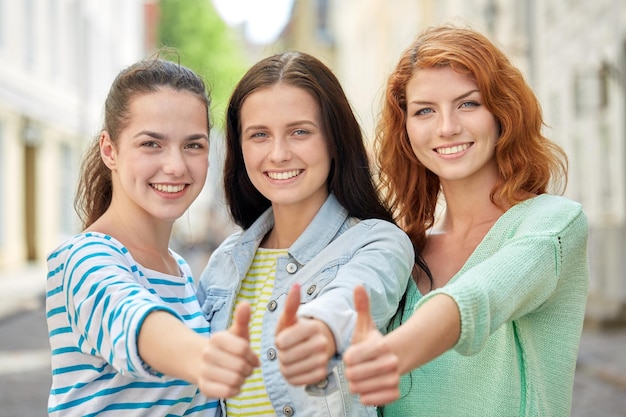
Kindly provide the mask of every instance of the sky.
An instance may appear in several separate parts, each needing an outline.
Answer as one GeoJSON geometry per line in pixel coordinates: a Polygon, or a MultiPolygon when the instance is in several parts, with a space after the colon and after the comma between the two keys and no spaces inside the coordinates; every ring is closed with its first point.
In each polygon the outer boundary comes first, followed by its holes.
{"type": "Polygon", "coordinates": [[[268,44],[273,42],[283,30],[288,22],[290,17],[293,4],[293,0],[212,0],[217,11],[227,24],[231,26],[242,26],[245,35],[248,41],[255,44],[268,44]]]}

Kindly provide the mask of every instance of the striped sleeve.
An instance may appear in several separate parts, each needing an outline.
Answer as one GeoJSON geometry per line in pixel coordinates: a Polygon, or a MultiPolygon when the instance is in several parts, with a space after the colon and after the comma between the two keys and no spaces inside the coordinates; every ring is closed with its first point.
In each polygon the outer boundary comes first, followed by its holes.
{"type": "Polygon", "coordinates": [[[131,265],[125,257],[127,249],[118,247],[107,239],[85,239],[66,249],[69,253],[64,256],[66,263],[63,273],[62,290],[71,330],[80,335],[79,348],[82,352],[103,357],[121,374],[129,373],[138,376],[148,376],[136,349],[138,331],[147,314],[155,310],[166,310],[177,316],[176,312],[162,304],[153,293],[138,282],[134,275],[137,271],[137,266],[131,265]]]}

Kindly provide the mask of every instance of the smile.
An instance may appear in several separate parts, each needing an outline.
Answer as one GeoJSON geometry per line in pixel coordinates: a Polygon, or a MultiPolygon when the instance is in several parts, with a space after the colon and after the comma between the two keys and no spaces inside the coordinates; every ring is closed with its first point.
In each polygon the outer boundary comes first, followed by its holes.
{"type": "Polygon", "coordinates": [[[466,144],[457,145],[449,147],[445,147],[437,148],[435,150],[438,154],[443,155],[449,155],[459,153],[464,151],[470,147],[474,143],[464,143],[466,144]]]}
{"type": "Polygon", "coordinates": [[[166,193],[176,193],[181,191],[185,188],[184,184],[175,185],[163,184],[151,184],[152,187],[158,191],[166,193]]]}
{"type": "Polygon", "coordinates": [[[303,172],[303,170],[290,170],[292,171],[280,172],[266,172],[266,175],[270,178],[274,180],[287,180],[297,176],[303,172]]]}

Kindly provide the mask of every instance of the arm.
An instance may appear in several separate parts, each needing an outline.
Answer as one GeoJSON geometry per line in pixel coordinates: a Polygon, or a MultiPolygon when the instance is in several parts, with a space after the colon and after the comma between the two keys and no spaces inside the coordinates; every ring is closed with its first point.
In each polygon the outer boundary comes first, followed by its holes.
{"type": "Polygon", "coordinates": [[[364,284],[373,296],[373,303],[376,307],[373,319],[380,328],[385,327],[394,312],[407,283],[413,261],[413,251],[409,238],[399,229],[390,223],[377,220],[360,224],[350,231],[357,233],[358,237],[353,244],[347,245],[339,251],[331,244],[307,266],[312,273],[317,273],[317,267],[312,267],[313,262],[320,263],[320,268],[334,259],[345,259],[333,278],[322,289],[319,294],[304,294],[308,301],[300,305],[300,291],[292,288],[288,295],[286,306],[276,333],[276,345],[279,350],[281,371],[288,382],[295,385],[315,384],[324,378],[337,361],[330,361],[337,353],[342,353],[349,342],[356,319],[351,295],[356,284],[364,284]]]}
{"type": "Polygon", "coordinates": [[[461,320],[459,310],[454,300],[447,295],[441,294],[432,298],[420,308],[401,326],[384,337],[384,343],[399,359],[398,367],[400,374],[404,374],[434,359],[453,347],[459,339],[461,331],[461,320]]]}
{"type": "Polygon", "coordinates": [[[174,316],[164,311],[153,311],[145,319],[140,328],[138,339],[139,354],[146,363],[158,372],[196,384],[207,397],[226,398],[237,394],[246,378],[252,373],[253,368],[259,365],[259,361],[250,348],[248,337],[248,324],[251,308],[246,304],[241,304],[236,310],[234,323],[229,330],[216,333],[209,340],[196,333],[174,316]]]}
{"type": "MultiPolygon", "coordinates": [[[[347,367],[346,373],[353,391],[362,394],[362,400],[370,404],[382,404],[396,399],[398,394],[390,388],[398,384],[400,376],[429,362],[451,348],[456,349],[460,354],[470,355],[480,351],[491,334],[508,321],[519,319],[540,308],[549,308],[550,301],[554,299],[559,277],[559,242],[568,240],[567,226],[561,231],[559,221],[553,219],[547,223],[556,228],[557,232],[549,233],[549,227],[536,227],[537,232],[519,229],[517,236],[490,248],[473,257],[461,272],[462,276],[447,285],[428,294],[419,301],[411,317],[398,328],[383,338],[370,332],[349,348],[344,357],[347,367]],[[383,369],[380,358],[385,355],[395,356],[398,362],[395,368],[383,369]],[[379,375],[390,375],[389,391],[385,395],[378,382],[379,375]],[[382,395],[377,396],[376,387],[382,395]]],[[[542,217],[531,217],[532,220],[547,221],[542,217]]],[[[565,224],[569,226],[569,219],[565,218],[565,224]]]]}
{"type": "MultiPolygon", "coordinates": [[[[71,248],[67,258],[63,286],[66,302],[65,308],[70,319],[72,330],[81,338],[79,347],[83,352],[99,357],[121,373],[138,378],[153,378],[159,372],[175,377],[182,377],[192,383],[200,383],[193,373],[193,367],[199,368],[203,362],[198,360],[198,352],[214,346],[221,347],[218,343],[223,336],[208,339],[199,333],[209,330],[205,320],[197,319],[197,332],[189,328],[180,315],[185,313],[186,309],[175,303],[166,303],[143,286],[132,271],[134,264],[115,243],[100,237],[90,237],[79,241],[71,248]],[[174,365],[169,367],[168,361],[173,361],[174,365]]],[[[242,338],[244,333],[236,328],[235,334],[231,335],[233,339],[242,338]]],[[[246,370],[235,364],[235,371],[245,372],[246,370]]],[[[256,364],[247,354],[243,359],[256,364]]],[[[240,346],[241,340],[233,345],[240,346]]]]}
{"type": "Polygon", "coordinates": [[[297,313],[299,317],[309,317],[322,321],[332,332],[337,349],[333,354],[343,354],[349,345],[356,320],[353,299],[354,288],[358,285],[364,285],[371,299],[371,316],[377,328],[384,330],[395,312],[398,304],[407,286],[414,260],[413,248],[408,236],[393,224],[378,220],[366,220],[354,226],[340,237],[352,232],[350,244],[338,251],[332,244],[327,247],[330,251],[320,253],[317,257],[328,263],[335,259],[340,265],[334,277],[322,286],[318,285],[320,292],[311,295],[303,294],[304,299],[297,313]]]}

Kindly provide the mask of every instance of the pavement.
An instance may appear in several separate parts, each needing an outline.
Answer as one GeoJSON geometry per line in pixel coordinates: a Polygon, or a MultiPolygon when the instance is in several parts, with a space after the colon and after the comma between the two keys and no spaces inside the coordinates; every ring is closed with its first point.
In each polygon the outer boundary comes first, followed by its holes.
{"type": "MultiPolygon", "coordinates": [[[[0,392],[0,398],[9,397],[8,390],[13,389],[14,382],[6,383],[7,378],[19,378],[19,374],[38,375],[42,386],[47,390],[49,386],[49,350],[45,333],[45,306],[44,302],[46,271],[45,266],[37,264],[14,270],[0,270],[0,389],[7,392],[0,392]],[[36,321],[37,326],[20,324],[19,317],[29,315],[36,321]],[[40,327],[35,336],[29,336],[27,326],[40,327]],[[36,337],[38,342],[30,342],[27,337],[36,337]],[[22,338],[22,342],[13,341],[22,338]]],[[[626,326],[613,326],[609,328],[586,324],[582,336],[577,365],[571,417],[588,417],[595,416],[626,417],[626,326]]],[[[39,389],[37,395],[38,404],[45,404],[46,391],[39,389]]],[[[4,416],[0,407],[0,417],[4,416]]]]}

